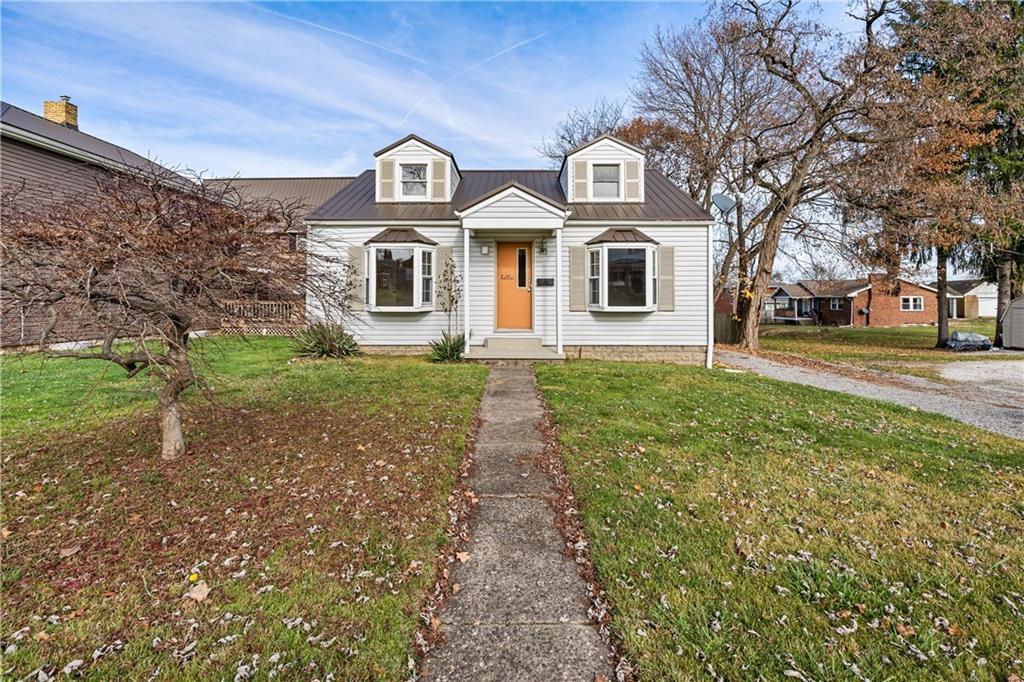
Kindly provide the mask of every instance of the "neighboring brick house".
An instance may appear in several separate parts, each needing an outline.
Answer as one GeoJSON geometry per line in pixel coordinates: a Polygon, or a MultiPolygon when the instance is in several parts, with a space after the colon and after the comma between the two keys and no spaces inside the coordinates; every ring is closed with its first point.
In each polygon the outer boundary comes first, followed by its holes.
{"type": "Polygon", "coordinates": [[[803,280],[793,283],[780,283],[770,290],[768,299],[774,308],[772,319],[776,322],[836,326],[896,326],[918,324],[934,324],[937,320],[936,288],[899,277],[894,283],[883,274],[872,274],[865,278],[838,280],[803,280]]]}
{"type": "MultiPolygon", "coordinates": [[[[131,151],[82,132],[78,128],[78,108],[66,97],[44,103],[44,116],[39,116],[5,102],[0,103],[0,179],[4,188],[19,187],[23,196],[42,202],[55,195],[75,195],[87,193],[96,187],[96,179],[105,174],[141,169],[166,174],[170,177],[177,178],[172,172],[131,151]]],[[[5,347],[36,344],[49,316],[40,306],[8,305],[4,300],[0,325],[0,346],[5,347]]],[[[84,316],[64,315],[50,337],[58,341],[77,341],[95,339],[102,335],[84,316]]]]}
{"type": "MultiPolygon", "coordinates": [[[[252,299],[227,301],[227,316],[221,320],[221,331],[229,333],[254,334],[292,334],[305,324],[304,296],[301,292],[256,295],[252,299]]],[[[277,177],[273,178],[230,178],[207,180],[206,185],[224,185],[229,183],[243,195],[256,199],[271,199],[297,209],[302,222],[310,211],[319,206],[353,182],[354,177],[277,177]]],[[[301,238],[305,228],[298,227],[291,230],[282,230],[282,238],[287,239],[293,251],[297,240],[301,238]]]]}

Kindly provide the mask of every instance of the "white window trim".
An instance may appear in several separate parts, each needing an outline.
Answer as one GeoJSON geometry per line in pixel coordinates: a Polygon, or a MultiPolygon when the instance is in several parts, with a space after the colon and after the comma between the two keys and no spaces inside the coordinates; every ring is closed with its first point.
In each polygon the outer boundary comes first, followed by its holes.
{"type": "Polygon", "coordinates": [[[780,310],[787,310],[791,308],[791,298],[786,296],[781,297],[776,297],[773,299],[775,302],[775,307],[780,310]]]}
{"type": "Polygon", "coordinates": [[[924,296],[901,296],[900,303],[900,312],[924,312],[924,296]],[[915,301],[919,303],[920,307],[914,307],[915,301]]]}
{"type": "Polygon", "coordinates": [[[654,312],[657,308],[657,246],[649,243],[629,243],[618,242],[593,245],[587,247],[587,288],[586,297],[588,310],[613,313],[648,312],[654,312]],[[608,251],[612,249],[636,249],[641,248],[645,250],[645,290],[646,304],[642,306],[608,306],[608,251]],[[591,252],[600,252],[599,295],[599,304],[590,303],[590,293],[589,286],[591,277],[589,273],[590,257],[591,252]]]}
{"type": "Polygon", "coordinates": [[[364,271],[366,272],[367,310],[371,312],[386,312],[390,313],[413,312],[423,312],[433,310],[433,302],[424,304],[422,300],[422,252],[427,251],[431,252],[432,266],[432,271],[436,271],[436,252],[435,247],[418,243],[381,243],[367,245],[365,250],[366,260],[364,271]],[[376,249],[413,249],[413,306],[377,306],[376,301],[376,249]]]}
{"type": "Polygon", "coordinates": [[[429,160],[417,161],[396,161],[397,168],[395,181],[396,185],[395,190],[395,196],[397,201],[420,202],[427,202],[431,201],[432,173],[432,164],[429,160]],[[425,165],[426,177],[425,193],[422,195],[405,195],[403,187],[402,174],[402,168],[405,166],[414,166],[425,165]]]}
{"type": "Polygon", "coordinates": [[[588,160],[587,165],[587,184],[588,202],[597,202],[620,203],[625,201],[624,196],[625,188],[624,165],[624,161],[607,160],[588,160]],[[594,165],[610,166],[614,165],[618,167],[619,182],[618,183],[618,193],[616,197],[594,197],[594,165]]]}
{"type": "Polygon", "coordinates": [[[420,295],[418,299],[419,305],[425,307],[433,307],[436,294],[435,278],[436,270],[434,255],[434,249],[430,248],[423,248],[416,251],[420,266],[420,276],[419,280],[421,288],[420,295]],[[422,273],[424,256],[428,254],[430,257],[430,274],[426,275],[422,273]],[[423,300],[423,296],[426,290],[423,286],[426,280],[430,280],[430,285],[429,289],[431,297],[429,301],[423,300]]]}
{"type": "Polygon", "coordinates": [[[832,297],[829,301],[829,309],[832,311],[843,311],[843,299],[841,298],[832,297]]]}

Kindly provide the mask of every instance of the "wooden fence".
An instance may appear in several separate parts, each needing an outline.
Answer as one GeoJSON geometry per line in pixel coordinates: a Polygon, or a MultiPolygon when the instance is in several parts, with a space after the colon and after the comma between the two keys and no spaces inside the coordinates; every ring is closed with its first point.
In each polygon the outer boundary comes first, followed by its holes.
{"type": "Polygon", "coordinates": [[[220,332],[228,334],[257,335],[280,335],[293,336],[304,324],[304,301],[258,300],[232,300],[223,302],[224,314],[222,318],[220,332]]]}
{"type": "Polygon", "coordinates": [[[731,344],[736,343],[739,337],[740,321],[733,318],[732,313],[716,313],[714,317],[714,337],[716,343],[724,343],[731,344]]]}

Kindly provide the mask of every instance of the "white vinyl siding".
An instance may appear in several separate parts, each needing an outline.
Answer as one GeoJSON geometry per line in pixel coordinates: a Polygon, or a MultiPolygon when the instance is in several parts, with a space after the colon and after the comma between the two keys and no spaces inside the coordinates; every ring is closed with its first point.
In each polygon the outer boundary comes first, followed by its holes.
{"type": "MultiPolygon", "coordinates": [[[[410,141],[388,152],[377,159],[376,167],[377,173],[377,198],[380,199],[380,171],[381,161],[390,160],[395,164],[395,201],[399,202],[406,201],[420,202],[429,201],[448,201],[450,196],[433,197],[432,181],[434,173],[432,168],[434,160],[443,160],[446,174],[454,175],[449,158],[413,140],[410,141]],[[403,178],[402,167],[412,165],[426,165],[426,195],[410,196],[402,191],[403,178]]],[[[453,186],[450,180],[448,186],[453,186]]]]}
{"type": "MultiPolygon", "coordinates": [[[[631,312],[569,311],[569,246],[581,246],[604,230],[607,226],[567,227],[563,229],[562,297],[563,343],[567,345],[682,345],[705,346],[707,337],[707,285],[708,231],[706,226],[643,226],[638,227],[662,245],[673,247],[675,311],[631,312]]],[[[491,234],[480,231],[470,241],[471,273],[463,288],[469,292],[472,332],[471,345],[481,345],[486,337],[494,334],[496,277],[495,262],[497,241],[531,242],[534,279],[555,277],[555,239],[553,234],[510,229],[491,234]],[[480,253],[483,244],[489,246],[487,255],[480,253]],[[546,246],[547,254],[540,253],[542,240],[546,246]]],[[[440,336],[448,325],[443,311],[424,308],[423,312],[401,313],[361,311],[354,314],[351,331],[364,345],[424,345],[440,336]]],[[[382,224],[371,227],[311,227],[311,245],[317,248],[320,240],[327,240],[330,256],[348,259],[348,246],[359,246],[383,229],[382,224]]],[[[555,342],[555,287],[533,286],[534,333],[541,335],[543,345],[553,346],[555,342]]],[[[416,230],[450,249],[457,270],[461,275],[463,268],[463,231],[455,226],[435,227],[417,225],[416,230]]],[[[307,308],[310,319],[320,318],[316,302],[308,301],[307,308]]],[[[464,308],[461,304],[456,327],[462,332],[464,308]]],[[[440,264],[434,263],[435,276],[440,264]]]]}
{"type": "Polygon", "coordinates": [[[570,202],[603,201],[622,201],[624,196],[623,190],[625,165],[627,159],[636,160],[638,164],[639,177],[638,181],[639,197],[637,201],[644,201],[644,160],[643,156],[610,140],[603,140],[574,154],[568,160],[564,174],[563,191],[571,191],[570,202]],[[619,174],[619,198],[603,198],[595,197],[593,187],[590,181],[593,173],[593,165],[616,164],[620,165],[619,174]],[[575,196],[576,168],[576,161],[584,161],[587,175],[586,179],[589,196],[575,196]]]}

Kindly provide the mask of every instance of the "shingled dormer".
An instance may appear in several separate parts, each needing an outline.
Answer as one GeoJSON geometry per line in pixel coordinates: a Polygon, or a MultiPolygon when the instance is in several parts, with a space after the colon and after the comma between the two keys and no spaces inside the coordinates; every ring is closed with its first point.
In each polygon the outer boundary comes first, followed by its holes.
{"type": "Polygon", "coordinates": [[[455,192],[461,177],[454,156],[448,151],[414,134],[411,134],[375,153],[376,167],[376,188],[375,195],[377,203],[408,202],[431,203],[448,203],[455,192]]]}

